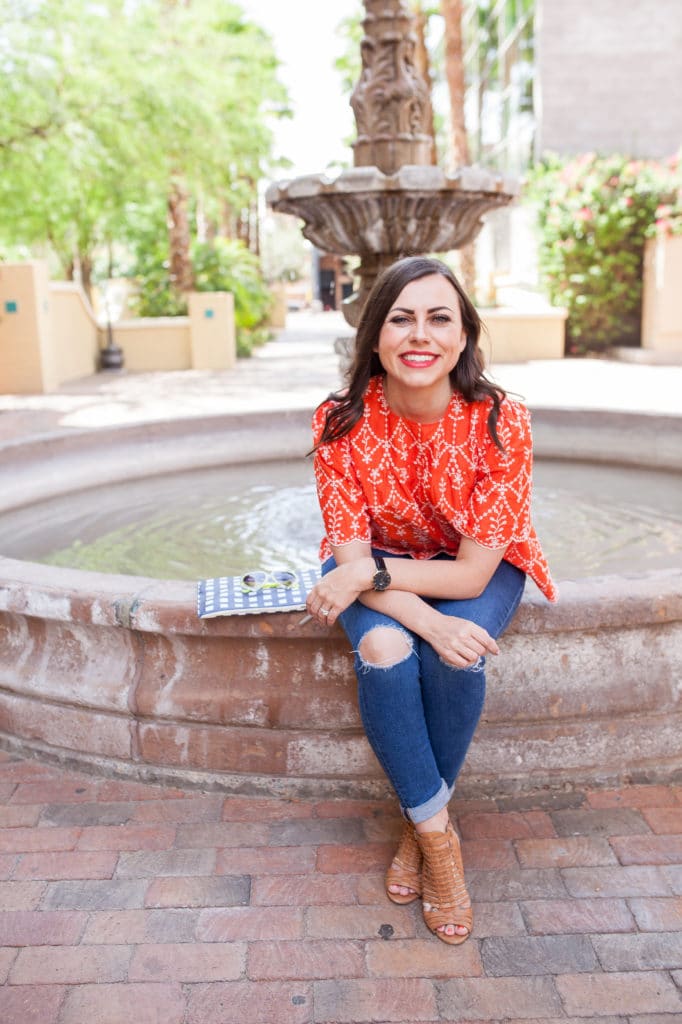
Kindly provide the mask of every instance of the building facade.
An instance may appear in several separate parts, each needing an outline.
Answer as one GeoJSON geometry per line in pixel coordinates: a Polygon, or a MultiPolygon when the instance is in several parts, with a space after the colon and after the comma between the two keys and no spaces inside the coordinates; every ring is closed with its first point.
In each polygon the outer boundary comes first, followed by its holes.
{"type": "Polygon", "coordinates": [[[467,0],[464,19],[465,65],[468,85],[466,115],[471,134],[472,157],[479,162],[517,175],[546,151],[568,155],[592,151],[658,159],[675,153],[682,143],[682,74],[679,67],[682,48],[682,0],[467,0]]]}

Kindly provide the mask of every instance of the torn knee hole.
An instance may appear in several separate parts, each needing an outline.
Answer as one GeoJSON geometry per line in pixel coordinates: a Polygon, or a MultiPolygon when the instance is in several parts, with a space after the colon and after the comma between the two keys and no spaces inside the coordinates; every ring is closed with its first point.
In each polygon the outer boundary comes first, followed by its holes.
{"type": "Polygon", "coordinates": [[[382,626],[373,628],[362,639],[358,648],[358,653],[364,665],[368,667],[375,667],[388,668],[405,660],[411,655],[413,648],[412,639],[399,628],[382,626]]]}

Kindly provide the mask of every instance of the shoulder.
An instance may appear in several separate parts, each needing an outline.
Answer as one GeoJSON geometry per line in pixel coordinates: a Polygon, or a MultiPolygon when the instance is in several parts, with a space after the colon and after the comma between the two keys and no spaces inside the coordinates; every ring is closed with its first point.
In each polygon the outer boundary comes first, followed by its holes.
{"type": "MultiPolygon", "coordinates": [[[[498,431],[502,426],[512,430],[516,429],[527,430],[530,423],[530,413],[527,407],[521,401],[505,395],[500,404],[497,419],[498,431]]],[[[494,407],[493,399],[486,397],[485,399],[462,403],[468,409],[471,420],[481,427],[487,429],[487,420],[494,407]]]]}
{"type": "Polygon", "coordinates": [[[525,404],[519,400],[505,396],[500,406],[498,422],[508,423],[511,426],[517,425],[525,430],[530,423],[530,412],[525,404]]]}

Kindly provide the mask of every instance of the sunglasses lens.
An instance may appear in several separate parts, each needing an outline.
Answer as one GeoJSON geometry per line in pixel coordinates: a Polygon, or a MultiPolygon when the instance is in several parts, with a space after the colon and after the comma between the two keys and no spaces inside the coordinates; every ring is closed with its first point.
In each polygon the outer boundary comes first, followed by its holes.
{"type": "Polygon", "coordinates": [[[278,584],[285,586],[291,586],[295,579],[295,574],[288,571],[278,571],[271,574],[278,584]]]}
{"type": "Polygon", "coordinates": [[[265,582],[267,578],[267,573],[261,571],[248,573],[241,578],[244,585],[250,588],[256,588],[262,586],[265,582]]]}

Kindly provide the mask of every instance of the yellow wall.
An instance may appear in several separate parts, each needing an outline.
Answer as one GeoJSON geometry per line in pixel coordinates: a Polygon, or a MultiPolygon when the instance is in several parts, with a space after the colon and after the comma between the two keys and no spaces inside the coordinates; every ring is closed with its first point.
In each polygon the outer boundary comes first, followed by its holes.
{"type": "Polygon", "coordinates": [[[26,393],[51,391],[58,386],[57,363],[51,340],[51,314],[48,271],[45,261],[32,261],[20,264],[0,263],[0,391],[7,393],[26,393]]]}
{"type": "Polygon", "coordinates": [[[481,345],[488,364],[495,364],[544,359],[558,359],[564,356],[566,309],[558,308],[540,312],[523,312],[516,309],[496,308],[482,311],[481,315],[485,327],[481,335],[481,345]]]}
{"type": "Polygon", "coordinates": [[[223,370],[232,368],[236,361],[236,342],[234,318],[234,299],[231,294],[223,292],[194,292],[189,295],[190,341],[190,351],[191,367],[195,369],[223,370]]]}
{"type": "Polygon", "coordinates": [[[92,374],[97,370],[99,350],[98,328],[93,311],[82,289],[78,284],[70,282],[55,282],[50,285],[50,295],[52,343],[55,358],[58,384],[92,374]]]}
{"type": "Polygon", "coordinates": [[[682,236],[660,236],[647,240],[645,247],[642,318],[642,348],[664,352],[682,352],[682,236]]]}
{"type": "Polygon", "coordinates": [[[117,322],[113,327],[114,343],[123,349],[125,369],[132,372],[184,370],[191,368],[189,317],[167,317],[165,318],[148,318],[117,322]]]}
{"type": "MultiPolygon", "coordinates": [[[[63,282],[50,284],[46,261],[32,261],[19,264],[0,264],[0,393],[42,393],[53,390],[64,382],[90,375],[98,370],[100,348],[106,343],[106,328],[100,327],[80,284],[63,282]]],[[[193,369],[223,370],[232,367],[236,360],[236,352],[233,295],[221,292],[190,294],[188,298],[190,315],[186,317],[150,318],[117,322],[113,327],[114,343],[123,349],[125,369],[131,372],[169,371],[193,369]]]]}

